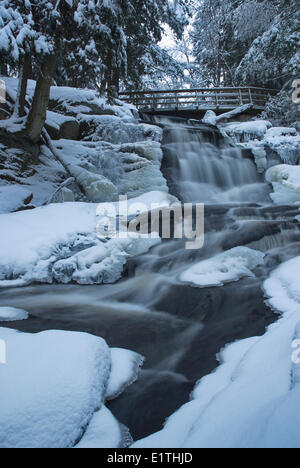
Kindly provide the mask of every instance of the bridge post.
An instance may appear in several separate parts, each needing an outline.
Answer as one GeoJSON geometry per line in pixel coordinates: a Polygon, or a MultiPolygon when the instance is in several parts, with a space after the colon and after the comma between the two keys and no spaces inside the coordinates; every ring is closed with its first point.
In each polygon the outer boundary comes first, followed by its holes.
{"type": "Polygon", "coordinates": [[[254,105],[253,104],[253,99],[252,95],[251,88],[249,88],[249,94],[250,104],[254,105]]]}
{"type": "Polygon", "coordinates": [[[153,111],[155,111],[156,107],[156,101],[155,94],[152,94],[152,103],[153,111]]]}
{"type": "Polygon", "coordinates": [[[240,103],[240,105],[243,105],[244,104],[243,100],[243,96],[241,88],[239,88],[240,103]]]}
{"type": "Polygon", "coordinates": [[[218,91],[215,92],[216,105],[216,109],[219,109],[219,102],[218,95],[218,91]]]}

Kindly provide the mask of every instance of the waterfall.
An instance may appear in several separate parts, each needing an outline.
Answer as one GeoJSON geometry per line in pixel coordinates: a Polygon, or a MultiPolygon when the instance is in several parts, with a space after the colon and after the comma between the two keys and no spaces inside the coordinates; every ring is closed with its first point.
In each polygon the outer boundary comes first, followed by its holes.
{"type": "Polygon", "coordinates": [[[164,128],[164,138],[163,142],[164,158],[163,171],[168,183],[171,193],[177,196],[184,202],[202,202],[208,204],[218,204],[236,202],[270,203],[269,195],[270,191],[268,186],[258,172],[254,162],[249,159],[242,148],[230,146],[229,142],[222,138],[216,129],[210,126],[190,121],[183,122],[168,119],[160,120],[164,128]]]}

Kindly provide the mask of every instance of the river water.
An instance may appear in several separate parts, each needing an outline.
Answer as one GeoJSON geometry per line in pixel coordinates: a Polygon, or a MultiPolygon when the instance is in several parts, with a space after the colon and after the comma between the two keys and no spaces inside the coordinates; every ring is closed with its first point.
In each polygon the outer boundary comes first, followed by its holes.
{"type": "Polygon", "coordinates": [[[7,325],[28,332],[56,329],[87,332],[104,338],[110,346],[128,348],[140,353],[146,358],[139,380],[125,391],[123,395],[108,405],[120,422],[128,426],[135,440],[161,429],[166,418],[189,399],[196,382],[218,366],[217,354],[227,344],[233,341],[264,333],[266,327],[278,317],[266,306],[261,286],[264,280],[279,263],[300,254],[300,233],[293,219],[296,213],[292,207],[279,207],[273,205],[269,196],[270,189],[258,173],[254,164],[241,150],[233,147],[211,128],[190,123],[164,120],[164,155],[163,170],[171,192],[185,202],[205,202],[205,243],[203,249],[189,251],[182,240],[164,241],[149,253],[130,260],[124,273],[124,278],[115,285],[88,286],[70,285],[33,285],[25,288],[0,290],[0,304],[25,308],[31,315],[27,321],[7,325]],[[180,273],[194,263],[240,245],[248,246],[266,253],[265,264],[255,270],[255,277],[246,279],[220,287],[202,289],[183,284],[179,280],[180,273]]]}

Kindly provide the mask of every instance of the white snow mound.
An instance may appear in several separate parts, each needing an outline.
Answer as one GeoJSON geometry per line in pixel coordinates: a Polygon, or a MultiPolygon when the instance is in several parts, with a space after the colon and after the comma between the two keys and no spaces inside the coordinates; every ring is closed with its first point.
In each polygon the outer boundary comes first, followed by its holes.
{"type": "Polygon", "coordinates": [[[232,249],[207,260],[202,261],[198,263],[182,273],[180,279],[182,282],[189,283],[196,286],[203,287],[221,286],[228,282],[238,281],[240,278],[254,276],[251,270],[263,263],[264,257],[265,255],[261,252],[245,247],[237,247],[232,249]]]}
{"type": "Polygon", "coordinates": [[[283,204],[300,203],[300,166],[293,166],[284,164],[286,165],[281,165],[275,166],[269,169],[266,174],[266,180],[273,185],[274,193],[270,196],[276,204],[283,204]]]}
{"type": "Polygon", "coordinates": [[[122,447],[124,435],[128,438],[121,426],[104,406],[109,382],[114,381],[114,389],[123,389],[135,379],[142,357],[126,350],[118,350],[117,358],[126,365],[119,377],[111,374],[116,356],[109,348],[103,339],[83,333],[56,331],[50,331],[37,334],[27,334],[8,329],[0,328],[0,341],[6,345],[6,364],[0,364],[0,448],[69,448],[79,443],[79,446],[94,446],[112,448],[122,447]]]}
{"type": "Polygon", "coordinates": [[[21,309],[10,307],[0,307],[0,322],[9,322],[14,321],[25,320],[28,318],[29,314],[25,311],[21,309]]]}

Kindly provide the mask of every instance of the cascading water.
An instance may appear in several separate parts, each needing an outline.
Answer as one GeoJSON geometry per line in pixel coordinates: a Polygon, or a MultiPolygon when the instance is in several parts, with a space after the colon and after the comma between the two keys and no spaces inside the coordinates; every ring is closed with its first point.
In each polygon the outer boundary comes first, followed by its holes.
{"type": "Polygon", "coordinates": [[[169,185],[174,193],[184,202],[222,203],[239,202],[250,202],[265,203],[270,202],[268,185],[264,182],[262,176],[258,172],[253,161],[246,157],[242,149],[230,146],[227,141],[216,137],[216,129],[200,124],[196,126],[177,123],[175,125],[165,119],[164,139],[165,171],[169,185]]]}
{"type": "Polygon", "coordinates": [[[273,268],[281,262],[299,254],[300,236],[298,228],[294,224],[295,208],[275,207],[268,196],[269,190],[250,159],[245,158],[242,149],[231,147],[213,127],[162,119],[160,123],[164,128],[164,160],[162,169],[169,185],[170,191],[184,202],[205,202],[205,247],[198,251],[187,251],[182,240],[165,241],[150,252],[129,262],[122,280],[113,285],[92,286],[64,285],[35,285],[20,289],[0,290],[0,304],[27,309],[32,317],[16,326],[21,330],[31,332],[52,329],[83,331],[103,337],[110,346],[128,348],[145,355],[146,361],[138,381],[108,406],[119,421],[128,426],[134,439],[138,439],[161,429],[165,419],[187,401],[196,382],[218,365],[216,354],[227,344],[236,340],[264,333],[266,326],[277,319],[266,305],[261,287],[262,282],[273,268]],[[212,287],[202,288],[192,287],[180,281],[180,274],[195,263],[237,246],[248,246],[267,253],[265,264],[255,270],[255,277],[245,278],[236,283],[231,283],[219,288],[212,287]]]}

